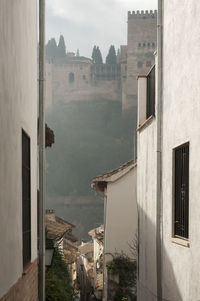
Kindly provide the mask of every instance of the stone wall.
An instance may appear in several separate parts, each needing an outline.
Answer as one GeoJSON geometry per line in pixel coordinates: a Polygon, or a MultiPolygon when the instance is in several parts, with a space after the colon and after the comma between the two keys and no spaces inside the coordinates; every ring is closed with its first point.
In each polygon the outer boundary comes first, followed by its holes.
{"type": "Polygon", "coordinates": [[[132,11],[134,12],[128,12],[128,39],[127,62],[127,78],[126,85],[124,88],[126,92],[126,98],[123,99],[123,108],[127,108],[131,106],[137,106],[137,76],[142,74],[146,74],[149,70],[154,64],[154,53],[156,49],[157,33],[156,29],[157,23],[157,11],[136,11],[138,12],[132,11]]]}
{"type": "Polygon", "coordinates": [[[121,101],[121,96],[120,65],[105,65],[107,64],[97,65],[93,64],[90,59],[85,59],[77,61],[73,60],[62,62],[47,62],[46,67],[46,99],[47,107],[56,102],[61,102],[68,103],[72,101],[90,100],[101,99],[116,100],[121,101]]]}

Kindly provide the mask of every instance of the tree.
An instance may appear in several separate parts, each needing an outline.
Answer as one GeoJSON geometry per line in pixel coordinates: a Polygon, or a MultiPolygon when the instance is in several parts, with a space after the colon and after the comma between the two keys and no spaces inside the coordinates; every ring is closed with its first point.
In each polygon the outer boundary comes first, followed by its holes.
{"type": "Polygon", "coordinates": [[[57,46],[55,38],[51,38],[48,42],[46,46],[46,54],[47,58],[55,58],[57,55],[57,46]]]}
{"type": "Polygon", "coordinates": [[[92,57],[94,63],[97,64],[102,64],[103,62],[101,52],[99,48],[100,47],[95,45],[93,48],[92,57]]]}
{"type": "Polygon", "coordinates": [[[60,35],[59,43],[58,44],[57,53],[58,57],[62,58],[66,56],[66,48],[64,39],[63,35],[60,35]]]}
{"type": "Polygon", "coordinates": [[[93,48],[92,54],[92,58],[95,63],[96,59],[97,48],[95,45],[93,48]]]}
{"type": "Polygon", "coordinates": [[[102,56],[101,52],[99,48],[99,45],[96,50],[96,62],[94,63],[99,64],[103,64],[102,56]]]}
{"type": "Polygon", "coordinates": [[[46,293],[46,301],[73,301],[73,289],[71,285],[71,281],[70,276],[67,265],[63,259],[59,249],[60,248],[56,247],[54,252],[53,261],[51,266],[46,272],[46,283],[45,287],[46,293]]]}
{"type": "Polygon", "coordinates": [[[115,49],[114,45],[111,45],[107,56],[106,59],[106,64],[116,64],[117,62],[117,58],[115,49]]]}

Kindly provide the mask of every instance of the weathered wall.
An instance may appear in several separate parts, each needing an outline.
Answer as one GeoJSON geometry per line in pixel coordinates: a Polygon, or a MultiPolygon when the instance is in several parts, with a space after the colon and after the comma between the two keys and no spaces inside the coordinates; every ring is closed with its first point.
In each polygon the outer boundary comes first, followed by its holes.
{"type": "Polygon", "coordinates": [[[138,131],[138,148],[137,171],[137,199],[138,205],[139,231],[138,235],[139,251],[138,258],[139,256],[138,289],[138,301],[155,301],[156,291],[156,215],[156,123],[153,119],[150,125],[138,131]]]}
{"type": "Polygon", "coordinates": [[[0,34],[1,38],[0,51],[0,133],[1,140],[0,151],[0,219],[1,223],[0,230],[0,240],[1,244],[0,257],[1,266],[0,273],[0,298],[15,284],[22,275],[23,270],[22,255],[22,170],[21,166],[22,150],[22,128],[30,136],[31,140],[31,242],[32,246],[31,257],[31,262],[37,258],[37,151],[37,17],[37,1],[15,0],[0,0],[0,34]]]}
{"type": "MultiPolygon", "coordinates": [[[[47,103],[47,107],[51,105],[52,103],[61,102],[67,103],[73,101],[90,100],[101,99],[116,100],[121,101],[121,88],[120,77],[115,79],[111,78],[110,79],[102,78],[96,78],[91,70],[92,65],[95,67],[89,59],[85,60],[77,62],[76,61],[60,62],[55,62],[51,63],[47,62],[46,67],[47,72],[46,79],[47,84],[46,87],[47,103]],[[71,73],[75,74],[74,75],[74,81],[70,82],[69,78],[71,73]]],[[[102,65],[103,69],[107,67],[106,65],[102,65]]]]}
{"type": "MultiPolygon", "coordinates": [[[[105,245],[105,249],[104,253],[110,253],[114,254],[116,252],[121,253],[122,251],[128,255],[132,257],[131,252],[129,245],[131,245],[136,238],[137,226],[137,214],[136,191],[136,177],[137,179],[136,170],[136,166],[126,174],[114,182],[108,183],[107,188],[107,197],[106,214],[105,245]]],[[[106,261],[112,258],[110,256],[106,256],[106,261]]]]}
{"type": "Polygon", "coordinates": [[[200,21],[199,17],[200,9],[200,2],[193,0],[189,1],[183,0],[180,5],[176,0],[164,1],[164,54],[163,79],[164,83],[163,98],[163,206],[163,236],[164,246],[166,250],[163,257],[163,298],[174,300],[191,301],[200,299],[200,263],[199,258],[200,241],[199,218],[200,214],[199,195],[200,172],[199,159],[200,135],[199,133],[200,127],[200,106],[199,97],[200,93],[199,76],[200,63],[199,58],[200,41],[199,37],[200,33],[200,21]],[[189,239],[190,247],[188,248],[171,242],[172,229],[172,149],[189,141],[190,145],[189,184],[189,239]],[[166,262],[166,255],[173,265],[173,270],[169,268],[166,262]],[[172,272],[176,280],[176,284],[173,280],[172,272]]]}
{"type": "Polygon", "coordinates": [[[123,108],[127,108],[131,106],[137,107],[137,76],[140,74],[146,74],[149,69],[154,63],[154,51],[156,50],[157,38],[156,34],[157,18],[157,11],[144,11],[138,12],[133,11],[128,13],[128,41],[127,64],[127,71],[126,94],[126,98],[124,99],[123,108]]]}

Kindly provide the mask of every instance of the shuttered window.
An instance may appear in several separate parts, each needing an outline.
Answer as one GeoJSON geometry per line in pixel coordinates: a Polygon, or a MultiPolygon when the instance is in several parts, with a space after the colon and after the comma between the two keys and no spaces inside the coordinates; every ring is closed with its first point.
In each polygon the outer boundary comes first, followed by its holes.
{"type": "Polygon", "coordinates": [[[189,142],[179,147],[174,150],[174,207],[174,236],[187,239],[189,238],[189,142]]]}
{"type": "Polygon", "coordinates": [[[146,112],[146,118],[147,120],[150,116],[154,116],[155,114],[155,66],[153,66],[153,67],[147,76],[147,95],[146,112]]]}
{"type": "Polygon", "coordinates": [[[24,131],[22,131],[22,218],[23,244],[23,265],[24,267],[30,262],[31,258],[31,190],[30,157],[30,139],[24,131]]]}

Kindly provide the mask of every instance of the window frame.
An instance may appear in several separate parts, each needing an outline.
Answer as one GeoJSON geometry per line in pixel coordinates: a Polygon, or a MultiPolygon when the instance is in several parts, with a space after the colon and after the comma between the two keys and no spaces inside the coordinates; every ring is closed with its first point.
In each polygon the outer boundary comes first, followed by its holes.
{"type": "MultiPolygon", "coordinates": [[[[190,207],[190,195],[189,191],[190,177],[190,142],[188,141],[174,148],[173,149],[173,159],[172,178],[173,183],[172,190],[172,241],[186,246],[189,246],[189,244],[185,245],[184,242],[189,242],[189,237],[190,239],[189,233],[190,217],[189,219],[190,207]],[[176,173],[176,152],[184,148],[188,146],[188,151],[187,158],[188,162],[185,164],[188,164],[187,175],[187,181],[188,181],[186,189],[187,191],[187,217],[187,228],[185,236],[179,235],[176,232],[175,222],[176,218],[176,180],[177,182],[176,173]],[[183,243],[180,242],[182,241],[183,243]]],[[[181,167],[182,169],[182,164],[181,167]]]]}
{"type": "Polygon", "coordinates": [[[21,150],[22,160],[21,164],[22,172],[22,253],[23,271],[31,261],[31,140],[29,135],[22,129],[21,134],[21,139],[22,152],[21,150]],[[24,188],[25,183],[28,183],[28,187],[27,198],[26,197],[26,192],[24,188]],[[28,213],[28,222],[24,217],[27,209],[28,213]],[[28,240],[28,247],[29,245],[28,251],[25,247],[28,240]],[[26,138],[27,140],[28,145],[23,144],[26,138]],[[24,156],[24,150],[26,146],[27,148],[27,154],[26,152],[24,156]],[[25,241],[25,234],[26,234],[28,233],[27,237],[28,235],[27,241],[25,241]],[[27,172],[28,178],[29,179],[25,179],[25,178],[27,172]],[[27,159],[27,162],[24,161],[27,159]],[[28,202],[28,204],[26,203],[24,202],[28,202]],[[28,226],[26,225],[27,222],[28,226]],[[27,226],[27,229],[25,229],[26,227],[27,226]]]}

